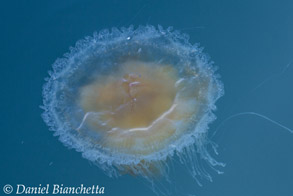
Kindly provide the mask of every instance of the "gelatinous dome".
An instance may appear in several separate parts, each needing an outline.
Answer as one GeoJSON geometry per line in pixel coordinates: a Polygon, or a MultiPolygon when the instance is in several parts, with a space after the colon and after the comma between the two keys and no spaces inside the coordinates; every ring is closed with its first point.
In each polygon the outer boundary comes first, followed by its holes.
{"type": "MultiPolygon", "coordinates": [[[[82,152],[83,156],[107,171],[109,175],[116,174],[116,170],[139,174],[151,173],[156,170],[156,164],[165,160],[176,152],[180,154],[184,148],[195,145],[202,149],[206,140],[207,125],[215,118],[211,111],[215,109],[215,102],[223,93],[222,85],[214,74],[214,69],[198,47],[188,43],[188,37],[170,29],[164,30],[160,27],[157,29],[151,26],[135,29],[131,28],[119,30],[114,27],[110,33],[106,30],[78,42],[64,58],[56,61],[43,90],[45,112],[42,117],[64,144],[82,152]]],[[[207,156],[208,161],[213,162],[213,159],[207,156]]]]}

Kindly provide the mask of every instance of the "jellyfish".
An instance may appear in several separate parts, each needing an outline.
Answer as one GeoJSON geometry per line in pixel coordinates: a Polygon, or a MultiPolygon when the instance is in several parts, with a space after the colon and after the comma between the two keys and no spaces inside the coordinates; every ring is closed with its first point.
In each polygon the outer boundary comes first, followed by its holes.
{"type": "Polygon", "coordinates": [[[105,172],[108,176],[119,176],[125,174],[129,174],[151,179],[157,176],[167,175],[168,161],[177,155],[182,163],[192,162],[189,166],[191,175],[210,179],[210,175],[198,163],[198,156],[213,168],[224,165],[215,160],[207,148],[210,143],[207,136],[209,124],[215,119],[216,101],[224,94],[223,85],[211,60],[202,51],[198,44],[190,45],[188,36],[170,28],[165,29],[160,26],[156,27],[148,25],[144,26],[117,29],[103,30],[77,42],[64,57],[56,60],[43,88],[43,119],[53,132],[65,146],[75,149],[105,172]]]}

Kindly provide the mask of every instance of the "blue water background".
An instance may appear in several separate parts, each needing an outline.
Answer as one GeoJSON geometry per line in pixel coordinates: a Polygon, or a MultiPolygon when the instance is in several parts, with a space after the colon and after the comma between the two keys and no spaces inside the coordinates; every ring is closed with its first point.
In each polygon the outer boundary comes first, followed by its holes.
{"type": "MultiPolygon", "coordinates": [[[[210,133],[214,132],[224,119],[237,112],[252,111],[261,113],[293,129],[293,65],[286,67],[293,59],[293,2],[288,0],[281,1],[263,0],[230,0],[222,1],[200,0],[181,1],[165,0],[161,1],[145,0],[63,1],[58,0],[42,1],[22,0],[18,1],[0,1],[0,64],[1,68],[0,83],[1,87],[0,104],[0,128],[0,176],[1,196],[3,185],[10,184],[14,186],[18,183],[30,185],[61,183],[68,186],[98,184],[106,187],[106,195],[113,196],[125,195],[130,196],[150,196],[154,193],[139,180],[131,176],[124,176],[118,179],[109,178],[98,168],[82,158],[80,153],[63,146],[44,123],[40,116],[42,111],[39,107],[42,103],[41,89],[48,72],[56,58],[60,57],[78,40],[97,31],[106,28],[145,24],[171,26],[190,35],[190,42],[201,44],[218,67],[225,87],[225,95],[218,101],[216,114],[218,118],[211,126],[210,133]]],[[[219,146],[217,159],[228,164],[221,170],[225,173],[221,175],[212,172],[213,182],[202,181],[204,187],[200,187],[189,177],[184,176],[181,169],[176,170],[178,179],[185,191],[200,196],[293,196],[293,134],[257,116],[243,115],[225,122],[219,129],[217,134],[213,139],[219,146]]]]}

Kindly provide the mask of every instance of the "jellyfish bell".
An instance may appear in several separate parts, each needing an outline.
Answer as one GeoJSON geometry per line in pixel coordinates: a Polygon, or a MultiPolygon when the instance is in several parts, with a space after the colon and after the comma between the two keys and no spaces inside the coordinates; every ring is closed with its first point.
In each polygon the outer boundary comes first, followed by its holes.
{"type": "MultiPolygon", "coordinates": [[[[131,28],[114,29],[110,32],[102,31],[80,41],[63,58],[56,61],[43,89],[44,107],[43,119],[65,145],[82,153],[83,157],[93,162],[110,176],[117,176],[126,173],[148,177],[164,173],[167,159],[176,155],[182,158],[181,160],[194,160],[197,152],[211,167],[222,165],[212,158],[206,148],[208,141],[207,136],[208,124],[215,119],[213,112],[216,108],[215,103],[223,94],[223,86],[215,72],[215,68],[198,46],[189,44],[187,36],[169,28],[165,30],[161,27],[156,28],[152,26],[141,26],[136,29],[131,28]]],[[[199,165],[191,167],[192,175],[207,176],[199,165]]]]}

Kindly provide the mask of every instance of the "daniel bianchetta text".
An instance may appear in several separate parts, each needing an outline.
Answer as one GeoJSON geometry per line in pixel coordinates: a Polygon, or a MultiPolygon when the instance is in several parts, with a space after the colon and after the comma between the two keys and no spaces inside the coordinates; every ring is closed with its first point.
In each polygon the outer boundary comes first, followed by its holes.
{"type": "Polygon", "coordinates": [[[47,184],[45,185],[39,184],[39,186],[27,186],[23,184],[17,184],[15,188],[14,193],[20,195],[48,195],[57,195],[55,194],[62,195],[92,195],[96,194],[97,195],[101,195],[105,193],[105,187],[97,185],[87,186],[86,186],[82,184],[78,186],[65,186],[62,184],[51,184],[53,185],[47,184]]]}

